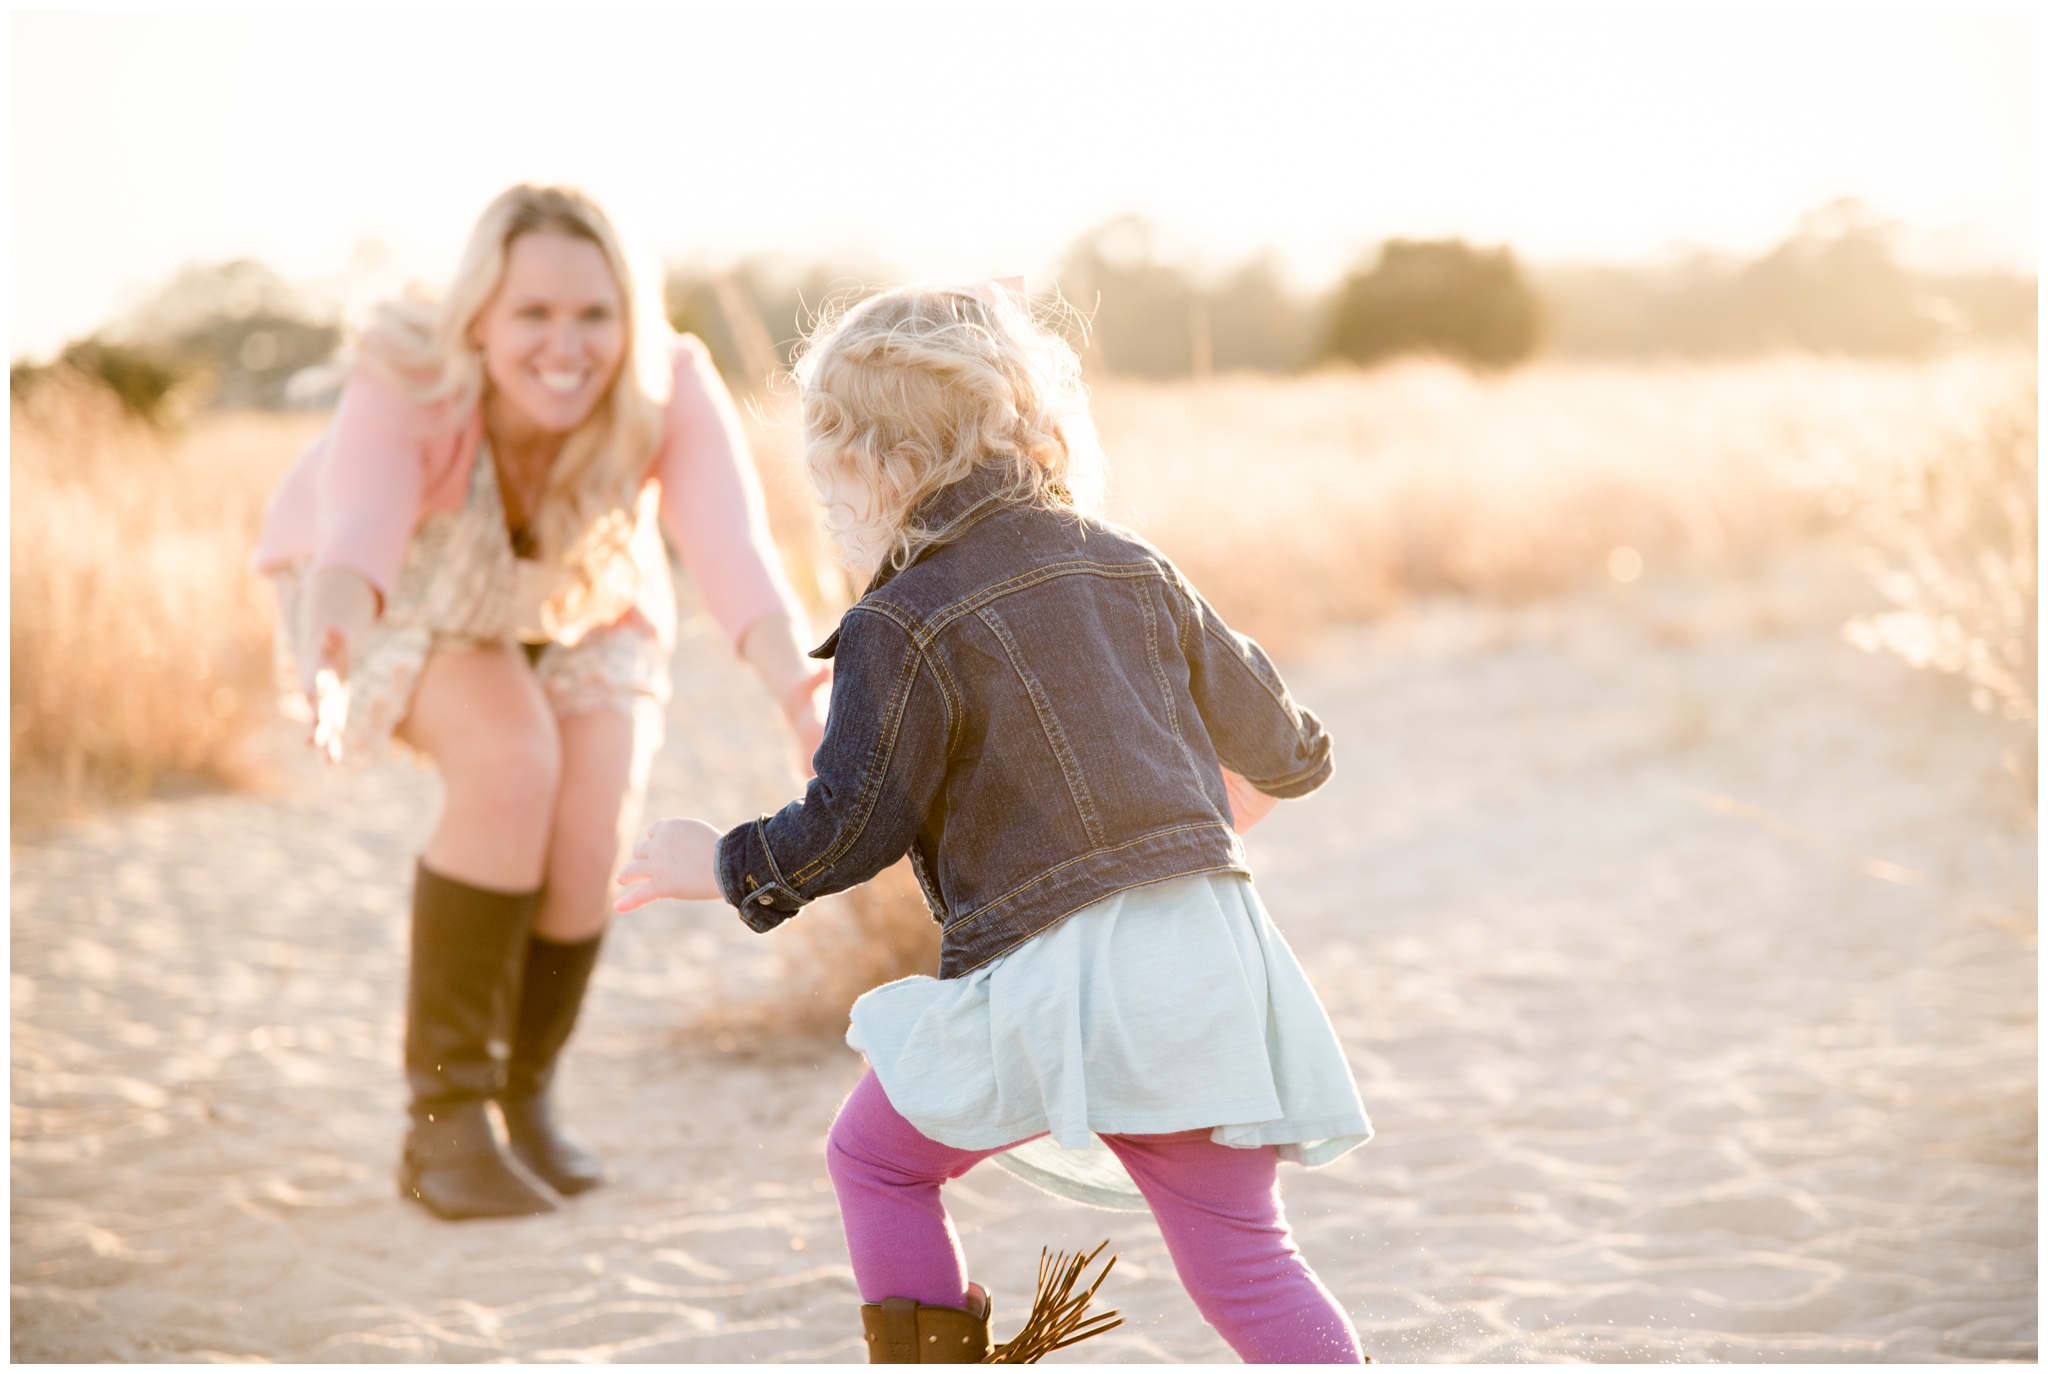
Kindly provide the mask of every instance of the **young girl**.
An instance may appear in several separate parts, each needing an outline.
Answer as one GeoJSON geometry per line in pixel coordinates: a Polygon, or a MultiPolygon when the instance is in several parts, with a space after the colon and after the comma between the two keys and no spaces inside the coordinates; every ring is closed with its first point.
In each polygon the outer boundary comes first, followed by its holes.
{"type": "Polygon", "coordinates": [[[1238,831],[1332,775],[1331,744],[1318,719],[1295,704],[1259,646],[1231,631],[1162,553],[1095,515],[1102,471],[1073,350],[1030,319],[1019,294],[987,287],[901,289],[867,300],[817,332],[799,366],[806,461],[850,564],[878,570],[816,657],[835,660],[828,724],[805,798],[723,834],[695,819],[658,822],[620,875],[623,911],[659,897],[725,898],[755,931],[768,931],[817,898],[856,885],[907,853],[943,932],[939,975],[889,983],[857,1001],[848,1040],[872,1065],[836,1118],[827,1145],[873,1361],[976,1362],[990,1353],[988,1295],[970,1281],[939,1188],[977,1163],[1042,1135],[1076,1152],[1100,1135],[1152,1209],[1181,1279],[1203,1315],[1247,1362],[1359,1362],[1352,1326],[1293,1245],[1275,1185],[1278,1160],[1323,1164],[1369,1137],[1370,1127],[1326,1014],[1252,888],[1238,831]]]}

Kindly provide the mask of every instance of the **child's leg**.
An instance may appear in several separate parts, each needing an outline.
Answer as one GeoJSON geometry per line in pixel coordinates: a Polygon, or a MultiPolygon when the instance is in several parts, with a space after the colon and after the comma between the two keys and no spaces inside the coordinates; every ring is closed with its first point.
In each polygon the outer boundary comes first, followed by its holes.
{"type": "Polygon", "coordinates": [[[1285,1221],[1277,1186],[1277,1157],[1274,1149],[1241,1150],[1214,1144],[1207,1129],[1163,1135],[1104,1136],[1150,1204],[1180,1278],[1203,1316],[1247,1363],[1359,1363],[1362,1355],[1346,1314],[1301,1258],[1285,1221]]]}
{"type": "Polygon", "coordinates": [[[958,1238],[940,1199],[940,1185],[1001,1150],[961,1151],[927,1138],[896,1111],[872,1070],[863,1077],[835,1119],[827,1142],[827,1165],[837,1196],[857,1285],[864,1303],[878,1303],[889,1297],[910,1298],[926,1305],[965,1308],[968,1278],[958,1238]]]}

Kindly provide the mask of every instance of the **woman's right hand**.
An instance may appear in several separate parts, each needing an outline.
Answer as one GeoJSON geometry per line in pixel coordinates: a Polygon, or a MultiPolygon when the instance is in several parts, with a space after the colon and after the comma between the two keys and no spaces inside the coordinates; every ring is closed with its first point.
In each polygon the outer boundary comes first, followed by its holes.
{"type": "Polygon", "coordinates": [[[346,567],[327,566],[315,571],[307,593],[305,642],[308,650],[300,660],[301,685],[313,714],[312,744],[332,762],[340,760],[342,734],[346,725],[349,677],[357,647],[378,616],[378,594],[366,578],[346,567]]]}

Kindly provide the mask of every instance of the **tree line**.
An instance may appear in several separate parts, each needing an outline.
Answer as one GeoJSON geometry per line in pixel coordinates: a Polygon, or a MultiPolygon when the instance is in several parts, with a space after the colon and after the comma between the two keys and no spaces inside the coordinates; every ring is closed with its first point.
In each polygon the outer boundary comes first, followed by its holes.
{"type": "MultiPolygon", "coordinates": [[[[1396,356],[1425,352],[1486,370],[1511,367],[1540,354],[1609,359],[1736,357],[1791,350],[1859,356],[1915,357],[1962,344],[2032,344],[2036,331],[2037,281],[2013,272],[1933,275],[1901,265],[1894,227],[1851,200],[1807,215],[1784,241],[1753,260],[1700,253],[1655,267],[1526,264],[1509,248],[1448,240],[1390,239],[1325,291],[1294,290],[1270,253],[1205,277],[1167,259],[1150,224],[1132,215],[1111,220],[1075,240],[1060,261],[1056,285],[1072,335],[1091,371],[1156,379],[1245,370],[1285,374],[1333,364],[1369,365],[1396,356]]],[[[344,338],[340,325],[263,263],[188,266],[142,306],[42,367],[18,364],[10,371],[14,396],[23,397],[56,367],[84,373],[107,384],[139,415],[161,424],[195,406],[273,409],[320,401],[291,386],[294,376],[334,357],[344,338]]],[[[744,388],[788,361],[798,339],[826,302],[858,295],[871,283],[821,264],[795,270],[765,257],[723,271],[671,266],[664,297],[673,324],[705,339],[724,373],[744,388]]]]}

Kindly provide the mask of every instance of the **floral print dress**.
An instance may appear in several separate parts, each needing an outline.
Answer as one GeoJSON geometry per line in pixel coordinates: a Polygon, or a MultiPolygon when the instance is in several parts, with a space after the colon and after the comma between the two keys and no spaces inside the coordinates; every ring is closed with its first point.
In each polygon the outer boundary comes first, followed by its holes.
{"type": "MultiPolygon", "coordinates": [[[[569,574],[557,566],[514,556],[494,463],[487,446],[476,456],[464,507],[428,516],[415,531],[381,617],[360,645],[350,672],[348,716],[342,738],[342,760],[361,763],[383,752],[408,712],[428,656],[438,647],[525,646],[541,688],[557,719],[606,709],[634,719],[636,754],[649,755],[658,747],[671,686],[667,662],[674,623],[673,591],[651,500],[642,500],[631,547],[641,591],[635,606],[617,619],[570,637],[552,638],[542,626],[541,607],[569,574]]],[[[302,616],[307,567],[299,563],[275,573],[280,597],[280,631],[276,639],[280,688],[293,715],[306,715],[294,662],[305,649],[302,616]]]]}

